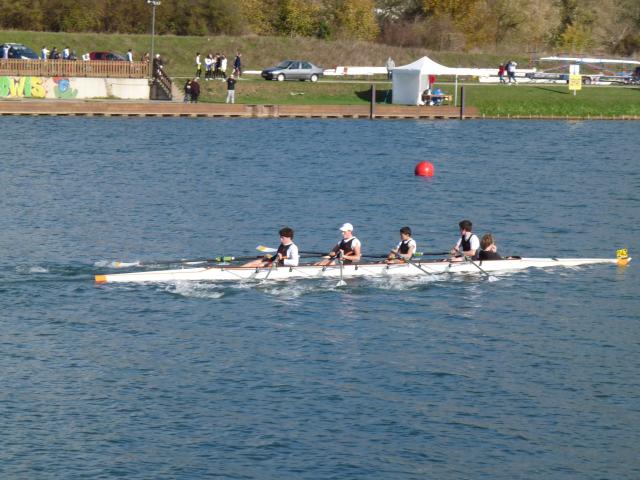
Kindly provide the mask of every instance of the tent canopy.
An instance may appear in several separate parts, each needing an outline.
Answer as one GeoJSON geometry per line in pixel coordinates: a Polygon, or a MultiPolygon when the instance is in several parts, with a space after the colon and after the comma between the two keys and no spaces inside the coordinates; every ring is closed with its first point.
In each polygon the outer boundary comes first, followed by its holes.
{"type": "Polygon", "coordinates": [[[429,87],[428,75],[480,76],[486,74],[486,69],[446,67],[425,56],[409,64],[392,69],[392,104],[419,105],[421,102],[422,93],[429,87]]]}

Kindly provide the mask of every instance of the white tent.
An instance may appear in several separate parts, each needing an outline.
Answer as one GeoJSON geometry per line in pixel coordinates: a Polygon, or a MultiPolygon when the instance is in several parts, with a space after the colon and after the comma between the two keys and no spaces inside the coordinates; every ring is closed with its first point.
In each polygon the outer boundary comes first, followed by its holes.
{"type": "Polygon", "coordinates": [[[490,72],[494,72],[498,69],[462,68],[447,67],[437,63],[426,56],[410,64],[398,67],[392,70],[392,104],[419,105],[421,102],[421,97],[423,92],[429,87],[428,76],[433,75],[470,76],[487,76],[490,72]]]}

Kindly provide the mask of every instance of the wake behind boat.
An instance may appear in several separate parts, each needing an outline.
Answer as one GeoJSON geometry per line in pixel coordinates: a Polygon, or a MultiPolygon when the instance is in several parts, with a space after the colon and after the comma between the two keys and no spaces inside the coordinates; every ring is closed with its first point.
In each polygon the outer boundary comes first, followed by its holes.
{"type": "Polygon", "coordinates": [[[627,265],[631,259],[625,255],[617,258],[516,258],[498,260],[476,261],[426,260],[387,264],[379,262],[338,265],[322,266],[309,264],[292,267],[283,266],[255,267],[220,265],[197,268],[186,268],[114,274],[95,275],[95,283],[173,282],[184,281],[219,281],[276,280],[281,281],[293,279],[314,278],[345,278],[395,276],[430,276],[450,274],[472,274],[485,275],[489,272],[509,272],[533,268],[574,267],[595,264],[627,265]]]}

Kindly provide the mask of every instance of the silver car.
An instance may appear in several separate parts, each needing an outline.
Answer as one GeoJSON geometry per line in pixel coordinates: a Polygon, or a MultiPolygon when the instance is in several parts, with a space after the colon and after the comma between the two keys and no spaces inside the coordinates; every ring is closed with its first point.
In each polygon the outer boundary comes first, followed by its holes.
{"type": "Polygon", "coordinates": [[[316,82],[323,74],[323,69],[314,65],[308,61],[288,60],[280,63],[279,65],[263,70],[261,74],[264,79],[269,80],[276,80],[280,81],[289,80],[309,80],[312,82],[316,82]]]}

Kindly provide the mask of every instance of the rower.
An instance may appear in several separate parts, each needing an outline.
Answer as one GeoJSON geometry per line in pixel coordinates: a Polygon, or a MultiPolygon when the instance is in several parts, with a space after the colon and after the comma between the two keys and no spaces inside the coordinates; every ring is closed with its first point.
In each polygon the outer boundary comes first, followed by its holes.
{"type": "Polygon", "coordinates": [[[345,223],[340,228],[343,238],[338,244],[337,243],[325,258],[321,261],[316,263],[316,265],[334,265],[336,257],[340,258],[345,264],[356,262],[360,260],[361,256],[361,243],[353,234],[353,225],[349,223],[345,223]]]}
{"type": "Polygon", "coordinates": [[[480,242],[477,236],[472,233],[472,222],[468,220],[463,220],[459,222],[460,234],[461,235],[456,244],[451,250],[451,254],[459,260],[461,256],[475,258],[476,254],[480,247],[480,242]]]}
{"type": "Polygon", "coordinates": [[[276,261],[276,266],[298,266],[299,262],[299,251],[297,246],[293,243],[294,233],[293,228],[285,227],[279,230],[280,240],[280,244],[275,255],[264,255],[266,256],[242,265],[248,267],[267,267],[272,265],[273,261],[276,261]]]}
{"type": "Polygon", "coordinates": [[[389,252],[387,259],[387,263],[402,263],[410,260],[416,251],[417,245],[414,239],[411,238],[412,234],[411,229],[407,226],[405,226],[400,229],[400,238],[401,240],[396,247],[389,252]]]}
{"type": "Polygon", "coordinates": [[[482,237],[480,244],[480,250],[477,258],[481,261],[486,260],[501,260],[502,258],[497,252],[497,247],[494,238],[491,233],[485,233],[482,237]]]}

